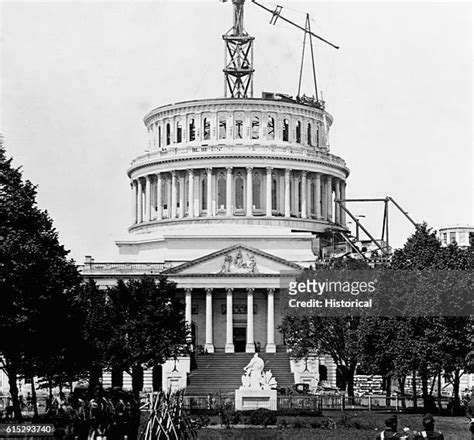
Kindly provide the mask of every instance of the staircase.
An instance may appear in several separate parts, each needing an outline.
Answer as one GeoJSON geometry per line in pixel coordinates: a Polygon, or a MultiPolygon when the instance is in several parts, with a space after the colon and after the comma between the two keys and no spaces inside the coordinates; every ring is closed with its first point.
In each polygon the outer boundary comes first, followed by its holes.
{"type": "MultiPolygon", "coordinates": [[[[222,394],[233,392],[241,386],[241,377],[244,373],[243,369],[249,362],[254,355],[251,353],[215,353],[211,354],[196,356],[196,360],[197,368],[191,371],[188,377],[188,386],[186,392],[187,395],[195,396],[212,394],[220,391],[222,394]]],[[[280,351],[274,354],[266,353],[259,353],[259,356],[264,360],[265,364],[264,371],[271,370],[273,375],[277,381],[278,387],[291,387],[294,383],[294,376],[290,369],[290,362],[288,353],[280,351]]]]}

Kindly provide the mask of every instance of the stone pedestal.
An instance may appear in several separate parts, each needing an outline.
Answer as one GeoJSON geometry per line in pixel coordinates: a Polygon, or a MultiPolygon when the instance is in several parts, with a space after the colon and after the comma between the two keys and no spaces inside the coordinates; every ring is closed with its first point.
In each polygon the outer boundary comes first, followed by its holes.
{"type": "Polygon", "coordinates": [[[276,411],[277,409],[277,390],[254,390],[247,388],[235,390],[235,409],[239,411],[240,410],[252,410],[260,408],[263,408],[276,411]]]}

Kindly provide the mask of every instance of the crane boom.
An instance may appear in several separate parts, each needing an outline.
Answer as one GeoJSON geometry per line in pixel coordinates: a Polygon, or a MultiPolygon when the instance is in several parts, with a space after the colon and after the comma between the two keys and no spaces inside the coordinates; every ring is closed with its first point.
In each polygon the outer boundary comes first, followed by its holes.
{"type": "Polygon", "coordinates": [[[251,2],[264,9],[272,14],[272,18],[270,22],[271,24],[275,24],[278,18],[279,18],[288,23],[306,32],[322,41],[336,49],[339,49],[340,47],[334,44],[314,33],[281,15],[282,6],[277,6],[277,8],[273,11],[265,6],[259,3],[255,0],[251,0],[251,2]]]}

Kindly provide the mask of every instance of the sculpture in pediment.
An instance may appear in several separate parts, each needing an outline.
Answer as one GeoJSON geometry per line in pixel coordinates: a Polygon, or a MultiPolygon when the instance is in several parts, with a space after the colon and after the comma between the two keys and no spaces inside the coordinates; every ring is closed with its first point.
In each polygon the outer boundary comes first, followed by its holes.
{"type": "Polygon", "coordinates": [[[246,256],[244,257],[241,248],[235,252],[233,257],[231,253],[225,255],[223,264],[221,268],[219,273],[258,273],[257,263],[254,254],[250,252],[246,252],[246,256]]]}

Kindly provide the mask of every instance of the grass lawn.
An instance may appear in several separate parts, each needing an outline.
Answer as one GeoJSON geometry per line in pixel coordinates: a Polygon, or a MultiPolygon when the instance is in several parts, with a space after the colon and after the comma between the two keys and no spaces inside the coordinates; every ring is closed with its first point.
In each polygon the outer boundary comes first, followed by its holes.
{"type": "MultiPolygon", "coordinates": [[[[218,418],[211,418],[212,425],[207,428],[201,428],[198,432],[198,439],[218,440],[222,439],[243,440],[262,439],[283,440],[287,439],[298,440],[316,439],[331,440],[366,440],[375,439],[378,433],[384,426],[384,420],[388,417],[388,413],[350,412],[335,412],[325,411],[322,417],[292,417],[278,416],[278,428],[243,428],[233,427],[229,429],[215,429],[220,426],[218,418]],[[336,423],[336,429],[324,429],[315,426],[330,418],[336,423]]],[[[447,417],[435,416],[436,424],[436,429],[442,431],[446,440],[470,440],[470,435],[468,431],[469,426],[465,417],[447,417]]],[[[421,415],[399,414],[399,429],[407,426],[413,429],[421,429],[421,415]]]]}

